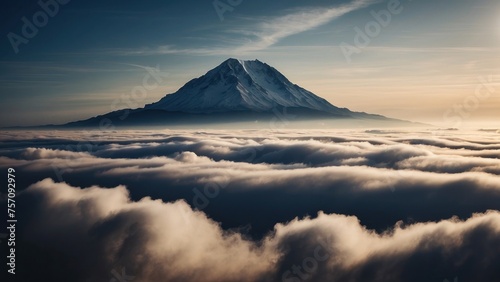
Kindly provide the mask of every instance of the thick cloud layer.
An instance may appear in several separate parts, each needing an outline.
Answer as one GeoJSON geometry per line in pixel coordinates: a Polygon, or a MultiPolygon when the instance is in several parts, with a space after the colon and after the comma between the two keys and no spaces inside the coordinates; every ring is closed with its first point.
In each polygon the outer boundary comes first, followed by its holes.
{"type": "Polygon", "coordinates": [[[456,216],[465,219],[474,213],[500,209],[500,147],[497,132],[446,132],[426,131],[416,132],[371,130],[364,132],[350,131],[272,132],[252,131],[230,132],[220,131],[206,132],[184,131],[124,131],[101,134],[74,132],[41,132],[7,133],[0,145],[0,167],[15,166],[18,170],[20,187],[26,187],[49,176],[56,181],[64,181],[75,186],[101,185],[107,187],[126,185],[135,201],[147,196],[166,201],[184,200],[192,206],[205,212],[225,228],[247,227],[249,235],[259,238],[272,229],[275,223],[288,221],[297,216],[313,215],[322,210],[326,212],[355,215],[368,227],[381,231],[401,220],[408,222],[438,220],[456,216]]]}
{"type": "Polygon", "coordinates": [[[19,196],[21,216],[19,235],[23,249],[19,256],[25,258],[22,267],[30,271],[19,274],[26,281],[36,281],[36,277],[43,277],[43,281],[110,281],[117,270],[138,281],[382,281],[440,281],[458,275],[462,281],[499,281],[500,273],[497,267],[500,262],[500,212],[494,211],[476,215],[465,221],[454,219],[403,226],[400,222],[389,230],[381,234],[363,227],[355,216],[319,213],[315,218],[295,219],[287,223],[280,223],[260,241],[252,241],[233,231],[225,231],[202,212],[192,210],[184,201],[166,203],[148,198],[135,202],[129,200],[126,188],[122,186],[110,189],[95,187],[80,189],[47,179],[33,185],[19,196]],[[58,271],[53,271],[56,264],[58,271]]]}
{"type": "Polygon", "coordinates": [[[495,281],[500,279],[493,266],[498,265],[500,192],[500,135],[495,131],[346,131],[214,131],[167,131],[76,132],[62,131],[6,132],[0,139],[0,169],[15,167],[18,191],[29,188],[19,196],[22,216],[22,265],[30,270],[26,282],[39,274],[57,281],[107,281],[123,274],[123,267],[139,281],[439,281],[459,276],[461,281],[495,281]],[[45,255],[45,265],[34,263],[45,255]],[[47,264],[60,266],[58,272],[47,264]],[[118,187],[110,189],[95,187],[118,187]]]}

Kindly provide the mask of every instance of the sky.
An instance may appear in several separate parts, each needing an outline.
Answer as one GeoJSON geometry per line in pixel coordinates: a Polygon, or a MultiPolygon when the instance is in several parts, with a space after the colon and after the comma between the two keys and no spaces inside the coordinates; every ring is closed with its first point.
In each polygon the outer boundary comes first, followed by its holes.
{"type": "Polygon", "coordinates": [[[495,0],[400,0],[372,1],[368,0],[324,1],[283,0],[277,1],[222,0],[148,1],[106,1],[50,0],[32,1],[21,0],[4,4],[1,14],[0,67],[0,126],[58,124],[87,118],[122,108],[141,107],[177,90],[186,82],[205,73],[230,57],[248,60],[258,59],[276,68],[293,82],[326,99],[336,106],[402,119],[431,123],[447,127],[465,127],[471,124],[498,127],[500,103],[500,3],[495,0]],[[158,74],[156,82],[132,101],[128,98],[150,72],[158,74]]]}

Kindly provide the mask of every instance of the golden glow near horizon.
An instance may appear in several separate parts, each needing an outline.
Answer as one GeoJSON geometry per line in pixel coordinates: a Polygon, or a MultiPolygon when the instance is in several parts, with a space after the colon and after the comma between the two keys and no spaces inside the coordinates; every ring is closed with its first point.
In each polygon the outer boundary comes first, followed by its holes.
{"type": "MultiPolygon", "coordinates": [[[[43,52],[37,53],[37,42],[45,42],[43,36],[36,36],[27,46],[21,45],[19,54],[8,57],[2,66],[1,89],[5,95],[0,105],[1,125],[25,125],[37,123],[60,123],[86,118],[114,110],[115,101],[139,85],[145,74],[144,67],[159,67],[169,75],[158,87],[148,92],[145,98],[131,106],[122,103],[122,107],[138,107],[157,101],[167,94],[174,92],[191,79],[198,77],[230,57],[247,60],[258,59],[276,68],[293,82],[326,99],[336,106],[403,119],[433,123],[448,127],[461,127],[469,123],[500,120],[500,4],[498,0],[463,1],[419,1],[389,0],[374,4],[369,1],[357,1],[345,6],[330,6],[318,9],[318,3],[286,9],[286,5],[265,16],[259,8],[249,9],[254,3],[246,2],[230,13],[226,13],[222,22],[214,11],[196,11],[200,13],[210,12],[213,18],[196,19],[186,16],[182,22],[188,29],[178,28],[170,33],[172,25],[159,22],[156,27],[169,34],[158,43],[158,33],[153,33],[153,40],[140,32],[141,40],[133,39],[139,35],[132,33],[123,35],[122,41],[135,43],[111,48],[116,44],[103,41],[101,48],[94,46],[76,47],[61,43],[56,45],[53,52],[67,55],[46,57],[43,52]],[[16,118],[9,116],[10,112],[20,113],[16,118]],[[238,13],[249,16],[244,19],[237,17],[238,13]]],[[[88,36],[100,36],[98,31],[88,36]]]]}

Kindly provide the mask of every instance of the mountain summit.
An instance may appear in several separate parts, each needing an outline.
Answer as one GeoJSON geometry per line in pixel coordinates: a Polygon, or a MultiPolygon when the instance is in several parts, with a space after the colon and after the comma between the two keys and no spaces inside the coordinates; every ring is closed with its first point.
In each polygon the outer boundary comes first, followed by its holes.
{"type": "Polygon", "coordinates": [[[327,101],[289,81],[286,77],[273,67],[258,60],[246,61],[230,58],[205,74],[188,82],[175,93],[167,95],[157,102],[138,109],[124,109],[81,121],[69,123],[63,126],[100,126],[104,123],[120,126],[138,126],[159,125],[164,126],[185,125],[222,124],[234,122],[250,122],[255,123],[273,120],[279,116],[288,115],[293,116],[295,121],[312,121],[331,122],[335,125],[340,123],[339,119],[353,121],[358,124],[362,121],[370,121],[399,123],[403,122],[406,127],[409,123],[388,118],[378,115],[350,111],[349,109],[336,107],[327,101]]]}
{"type": "Polygon", "coordinates": [[[289,108],[301,108],[341,115],[349,114],[346,109],[339,109],[323,99],[291,82],[276,69],[258,60],[250,61],[239,60],[230,58],[204,75],[189,82],[173,94],[167,95],[158,102],[146,106],[146,109],[153,109],[169,111],[179,111],[189,113],[209,113],[238,111],[269,112],[278,107],[289,108]]]}

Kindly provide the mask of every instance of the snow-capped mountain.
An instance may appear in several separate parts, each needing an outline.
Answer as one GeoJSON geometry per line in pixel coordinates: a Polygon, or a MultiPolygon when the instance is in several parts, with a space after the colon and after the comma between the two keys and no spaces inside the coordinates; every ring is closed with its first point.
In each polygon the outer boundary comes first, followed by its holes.
{"type": "Polygon", "coordinates": [[[176,92],[166,96],[158,102],[146,106],[146,109],[153,109],[169,111],[179,111],[189,113],[207,113],[241,111],[268,112],[278,107],[295,108],[302,108],[341,115],[349,115],[349,111],[345,109],[340,109],[332,105],[324,99],[290,82],[287,78],[274,68],[258,60],[248,61],[229,59],[200,77],[192,80],[186,84],[176,92]]]}
{"type": "Polygon", "coordinates": [[[379,124],[397,123],[406,126],[410,123],[392,119],[377,115],[351,111],[346,108],[338,108],[327,101],[289,81],[286,77],[274,68],[258,60],[250,61],[245,61],[234,59],[229,59],[200,77],[190,81],[173,94],[169,94],[157,102],[138,109],[123,109],[81,121],[69,123],[63,126],[91,127],[106,124],[114,126],[141,126],[158,125],[163,126],[221,124],[240,122],[250,122],[254,124],[285,119],[287,124],[292,116],[295,121],[319,121],[323,124],[330,121],[336,124],[347,121],[365,126],[360,122],[370,121],[379,124]]]}

